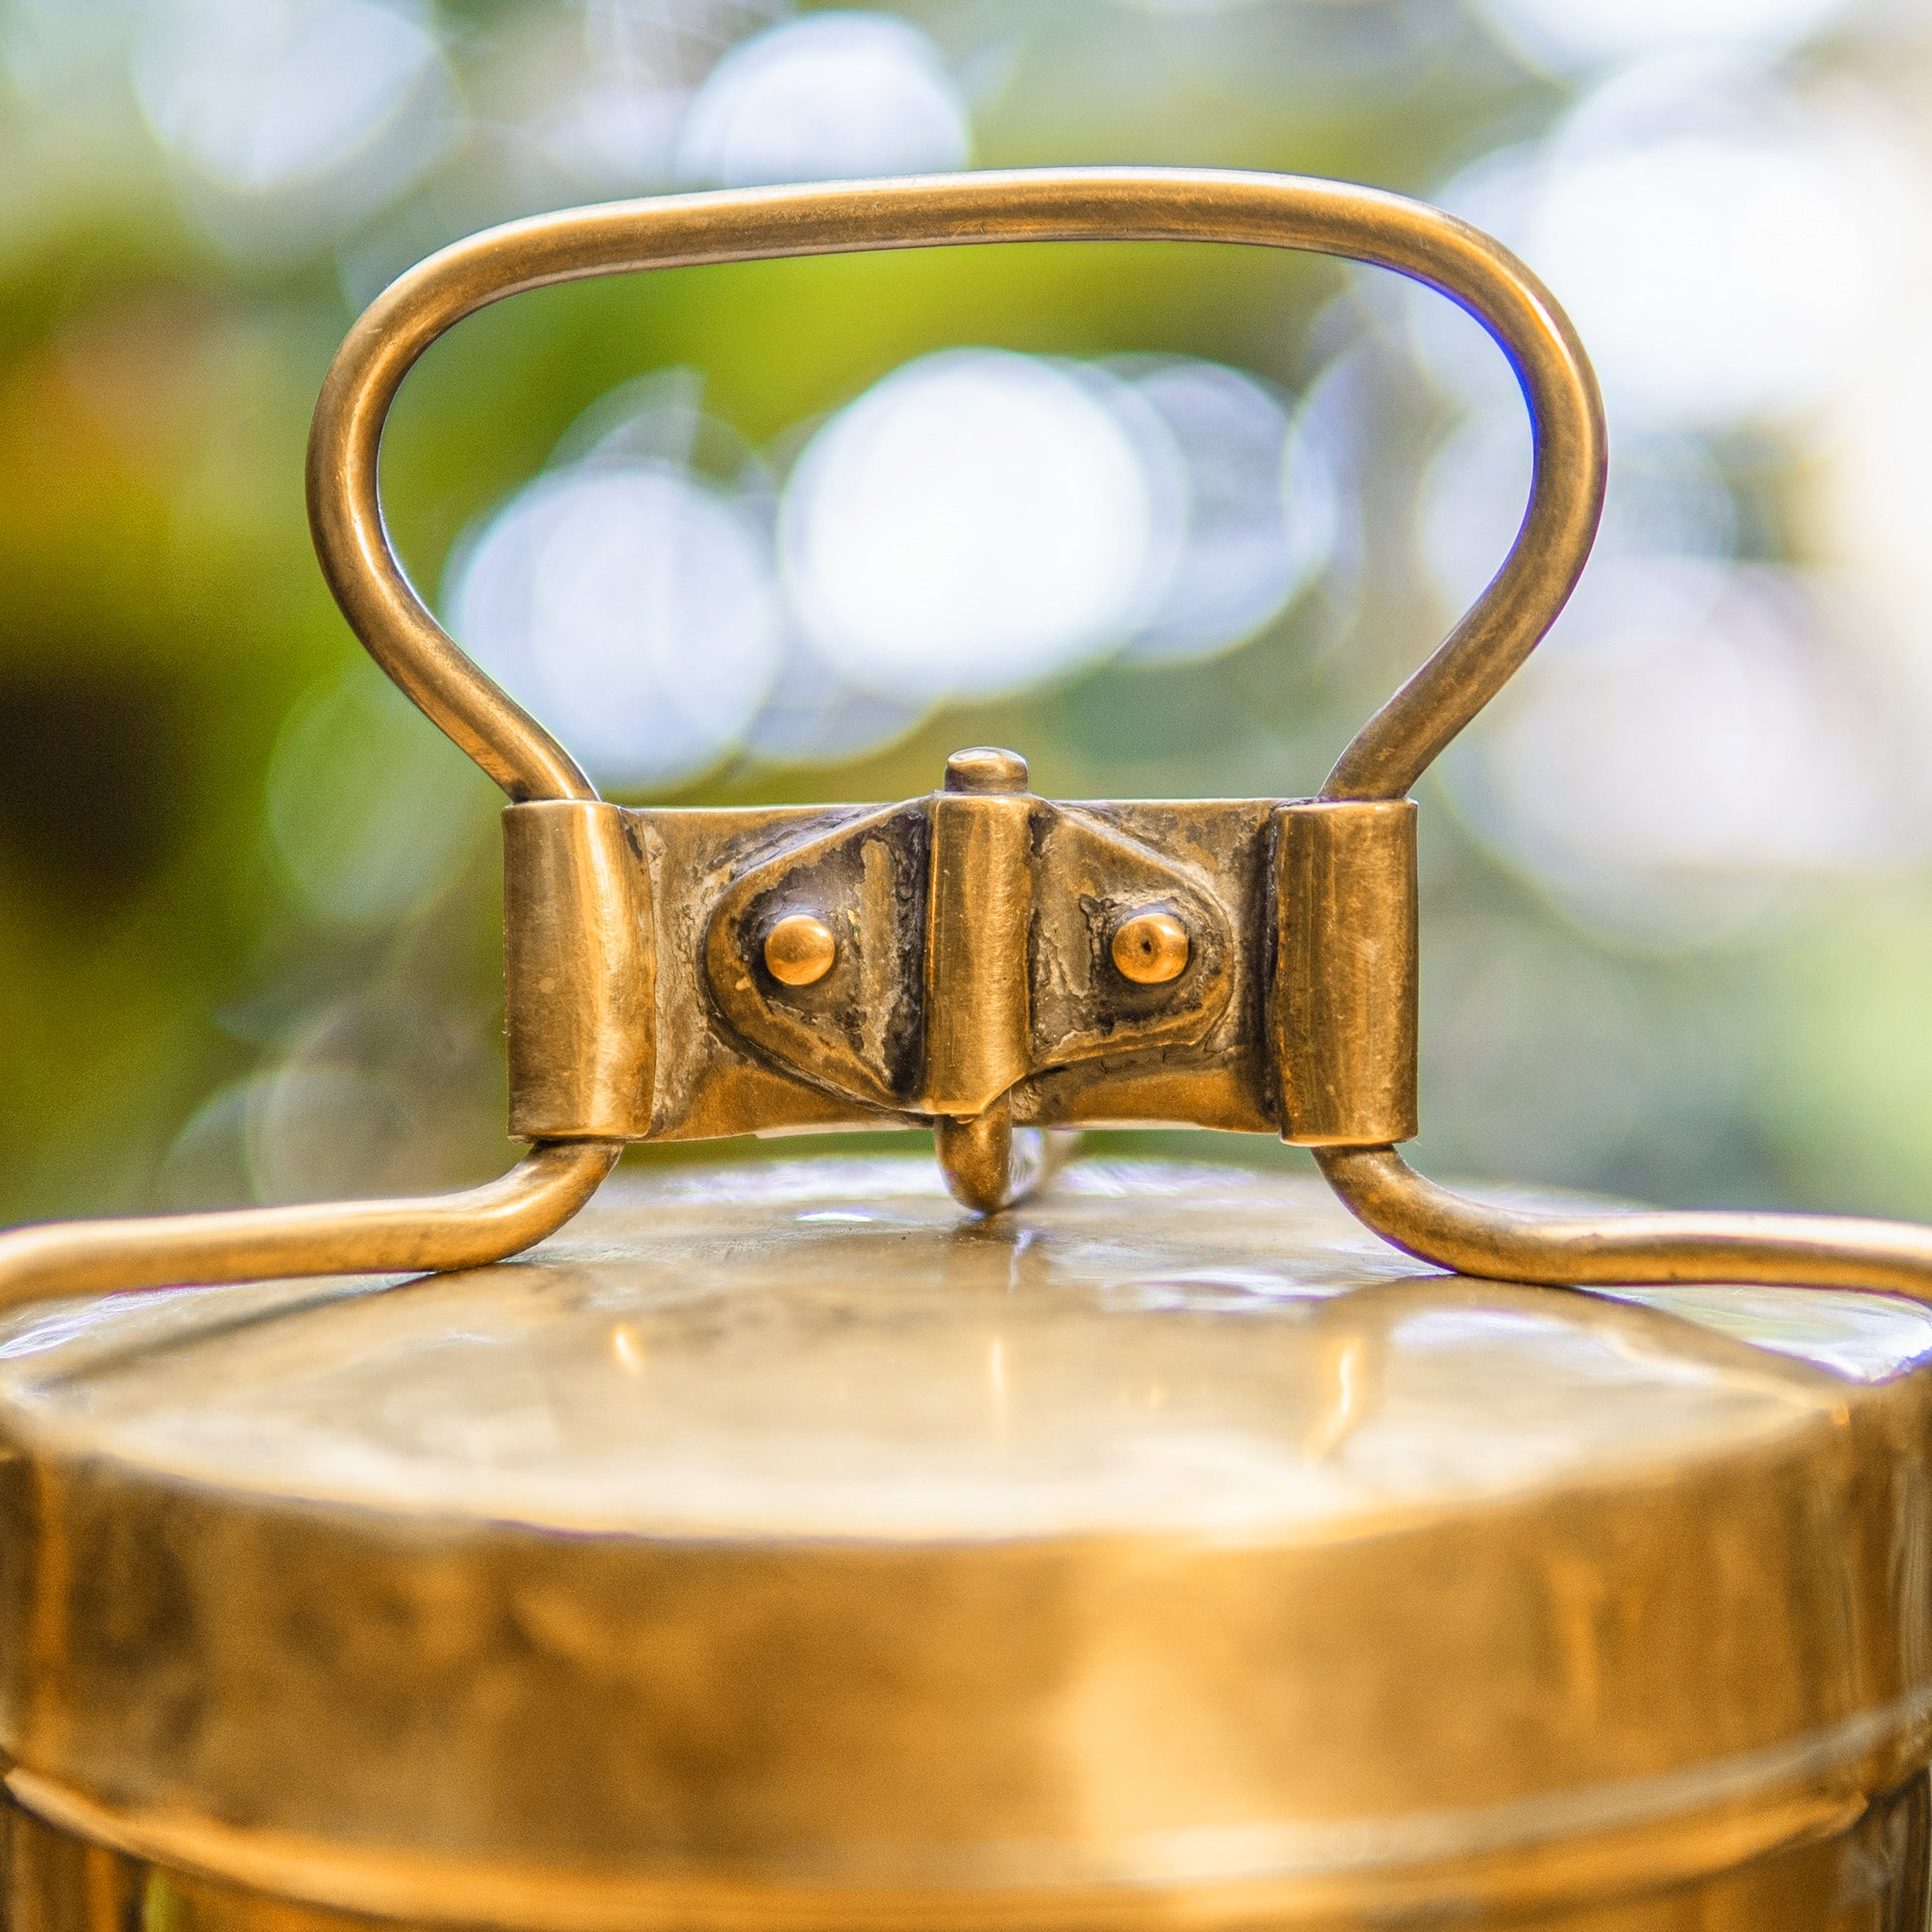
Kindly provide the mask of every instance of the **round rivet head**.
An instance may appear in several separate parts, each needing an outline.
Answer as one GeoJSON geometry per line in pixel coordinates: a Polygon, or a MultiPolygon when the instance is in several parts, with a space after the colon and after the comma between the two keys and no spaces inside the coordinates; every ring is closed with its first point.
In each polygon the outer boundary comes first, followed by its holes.
{"type": "Polygon", "coordinates": [[[1143,912],[1124,919],[1115,930],[1111,945],[1112,961],[1122,977],[1137,984],[1160,984],[1175,980],[1186,968],[1191,945],[1185,927],[1173,915],[1163,912],[1143,912]]]}
{"type": "Polygon", "coordinates": [[[779,921],[767,933],[763,948],[764,963],[773,977],[786,986],[799,987],[813,984],[830,972],[837,955],[837,940],[831,928],[821,920],[810,914],[793,914],[779,921]]]}

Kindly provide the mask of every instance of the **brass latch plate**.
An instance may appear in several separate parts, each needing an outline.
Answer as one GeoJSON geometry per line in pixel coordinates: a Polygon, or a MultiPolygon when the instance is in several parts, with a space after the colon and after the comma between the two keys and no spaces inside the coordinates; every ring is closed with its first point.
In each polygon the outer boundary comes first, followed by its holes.
{"type": "Polygon", "coordinates": [[[1034,797],[1017,756],[980,750],[950,761],[947,788],[898,806],[675,810],[550,800],[507,810],[508,986],[514,1131],[526,1137],[680,1140],[832,1126],[970,1121],[1003,1105],[1014,1123],[1047,1126],[1183,1123],[1372,1146],[1413,1133],[1413,808],[1405,803],[1291,804],[1262,800],[1065,804],[1034,797]],[[1312,1079],[1307,1063],[1316,1029],[1328,1037],[1326,1072],[1312,1079]]]}

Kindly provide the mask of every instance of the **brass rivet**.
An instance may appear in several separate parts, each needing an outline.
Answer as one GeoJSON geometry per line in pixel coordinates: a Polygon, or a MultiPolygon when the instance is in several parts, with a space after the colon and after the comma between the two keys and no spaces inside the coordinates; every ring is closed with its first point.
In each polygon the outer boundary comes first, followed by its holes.
{"type": "Polygon", "coordinates": [[[837,956],[837,941],[831,928],[821,920],[810,914],[794,914],[780,920],[766,934],[763,951],[765,965],[774,978],[786,986],[799,987],[813,984],[829,973],[837,956]]]}
{"type": "Polygon", "coordinates": [[[1173,980],[1182,973],[1190,956],[1190,942],[1186,929],[1178,919],[1165,912],[1144,912],[1125,919],[1114,931],[1111,946],[1112,962],[1123,977],[1136,984],[1158,984],[1173,980]]]}

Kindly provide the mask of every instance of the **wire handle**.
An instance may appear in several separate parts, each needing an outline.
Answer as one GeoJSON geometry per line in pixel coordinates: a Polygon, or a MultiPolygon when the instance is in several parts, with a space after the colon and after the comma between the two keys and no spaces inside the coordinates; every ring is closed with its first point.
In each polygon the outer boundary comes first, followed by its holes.
{"type": "Polygon", "coordinates": [[[1510,554],[1481,597],[1419,671],[1381,708],[1343,753],[1321,794],[1335,800],[1398,798],[1506,681],[1557,617],[1586,561],[1601,513],[1605,467],[1602,399],[1570,322],[1528,270],[1493,239],[1435,208],[1380,190],[1323,180],[1254,173],[1151,168],[1082,168],[983,173],[705,193],[605,205],[530,217],[459,241],[404,274],[360,317],[338,353],[320,396],[308,452],[308,503],[316,548],[336,600],[371,655],[418,707],[516,800],[597,798],[594,786],[567,751],[466,656],[412,589],[389,543],[382,512],[378,460],[384,422],[405,377],[431,343],[469,313],[516,294],[568,280],[680,266],[998,242],[1163,241],[1264,245],[1341,256],[1392,270],[1439,291],[1477,318],[1508,355],[1520,382],[1535,435],[1529,507],[1510,554]]]}
{"type": "MultiPolygon", "coordinates": [[[[1447,639],[1346,748],[1321,791],[1327,807],[1282,807],[1283,812],[1385,813],[1519,667],[1561,611],[1587,558],[1602,508],[1605,463],[1602,403],[1584,354],[1563,313],[1527,270],[1495,241],[1436,209],[1370,188],[1296,177],[1164,169],[1068,169],[768,188],[615,204],[516,221],[454,244],[404,275],[355,325],[330,369],[318,405],[307,459],[310,519],[325,574],[353,629],[394,682],[522,807],[552,800],[611,813],[572,756],[463,653],[411,586],[384,528],[378,468],[384,424],[403,380],[429,345],[463,317],[516,293],[585,276],[773,257],[1020,241],[1177,241],[1276,246],[1343,256],[1392,270],[1443,293],[1478,319],[1512,360],[1531,416],[1535,456],[1529,503],[1515,544],[1492,582],[1447,639]]],[[[1413,1129],[1400,1107],[1369,1125],[1360,1106],[1392,1012],[1413,1011],[1412,975],[1400,985],[1360,947],[1361,869],[1337,849],[1334,865],[1310,869],[1306,895],[1324,911],[1310,955],[1322,995],[1286,1032],[1306,1031],[1316,1099],[1347,1101],[1362,1119],[1304,1134],[1340,1197],[1369,1227],[1418,1257],[1468,1272],[1556,1284],[1740,1279],[1900,1291],[1932,1301],[1932,1230],[1902,1224],[1774,1215],[1680,1214],[1543,1217],[1489,1208],[1436,1187],[1406,1167],[1389,1141],[1413,1129]]],[[[514,1253],[560,1227],[592,1194],[632,1132],[578,1127],[573,1136],[541,1139],[511,1176],[465,1195],[20,1229],[0,1237],[0,1309],[58,1293],[341,1271],[410,1271],[471,1265],[514,1253]]],[[[955,1124],[954,1181],[995,1203],[1012,1179],[1010,1147],[980,1127],[991,1107],[955,1124]]],[[[1395,867],[1378,897],[1393,932],[1412,920],[1412,871],[1395,867]]]]}
{"type": "MultiPolygon", "coordinates": [[[[1136,240],[1245,243],[1328,253],[1386,268],[1433,288],[1471,313],[1509,355],[1524,395],[1534,434],[1531,497],[1514,546],[1491,583],[1439,647],[1350,742],[1321,788],[1323,800],[1397,800],[1519,668],[1560,612],[1587,558],[1602,511],[1606,447],[1600,392],[1570,322],[1533,274],[1496,241],[1437,209],[1372,188],[1310,178],[1179,169],[1059,169],[744,190],[610,205],[510,223],[456,243],[404,275],[364,314],[336,356],[318,406],[309,457],[309,512],[322,565],[353,628],[397,685],[516,800],[597,796],[571,756],[462,653],[411,588],[384,531],[377,469],[384,419],[408,370],[432,341],[468,313],[520,291],[587,275],[771,257],[1015,241],[1136,240]]],[[[1419,1258],[1468,1272],[1557,1284],[1725,1279],[1889,1289],[1932,1299],[1932,1231],[1911,1224],[1768,1214],[1528,1215],[1469,1202],[1422,1179],[1391,1146],[1317,1148],[1324,1177],[1370,1228],[1419,1258]]]]}

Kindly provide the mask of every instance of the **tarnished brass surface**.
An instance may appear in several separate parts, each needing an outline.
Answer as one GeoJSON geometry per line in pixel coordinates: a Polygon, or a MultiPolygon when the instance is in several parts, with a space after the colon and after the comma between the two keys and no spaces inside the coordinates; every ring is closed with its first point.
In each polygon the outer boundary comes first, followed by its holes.
{"type": "MultiPolygon", "coordinates": [[[[621,900],[651,906],[665,1008],[692,1017],[655,1060],[656,1090],[635,1109],[639,1138],[696,1138],[810,1122],[931,1122],[956,1196],[984,1212],[1010,1203],[1025,1183],[1019,1167],[997,1176],[1013,1126],[1177,1122],[1269,1132],[1315,1144],[1380,1144],[1415,1131],[1415,808],[1407,802],[1053,803],[1031,796],[1018,755],[979,747],[951,760],[944,788],[899,807],[634,812],[628,849],[640,880],[621,900]],[[808,931],[810,975],[774,970],[774,934],[808,931]],[[693,951],[702,923],[702,975],[693,951]]],[[[565,805],[510,810],[565,812],[611,810],[565,805]]]]}
{"type": "Polygon", "coordinates": [[[922,1054],[929,825],[923,802],[895,807],[638,812],[636,822],[653,877],[677,884],[662,900],[657,947],[666,1009],[680,1018],[662,1045],[649,1115],[654,1139],[700,1138],[798,1124],[853,1122],[886,1124],[917,1099],[922,1054]],[[806,913],[826,924],[838,941],[831,970],[806,987],[789,987],[768,972],[765,938],[777,921],[806,913]]]}
{"type": "Polygon", "coordinates": [[[1265,1010],[1270,952],[1271,800],[1072,804],[952,785],[897,807],[636,811],[631,816],[654,911],[661,1009],[689,1017],[659,1041],[648,1137],[691,1139],[807,1123],[890,1124],[973,1119],[1002,1104],[1023,1124],[1067,1126],[1152,1121],[1274,1131],[1278,1116],[1265,1010]],[[1182,970],[1162,981],[1130,980],[1111,959],[1119,923],[1152,903],[1187,927],[1182,970]],[[809,914],[838,937],[827,973],[800,987],[770,973],[764,948],[778,922],[809,914]]]}
{"type": "Polygon", "coordinates": [[[1896,1299],[1685,1288],[1602,1299],[1420,1273],[1358,1229],[1316,1182],[1203,1168],[1088,1163],[999,1221],[961,1225],[924,1162],[804,1163],[623,1181],[529,1261],[375,1293],[284,1283],[63,1307],[0,1329],[0,1730],[14,1797],[37,1816],[16,1889],[92,1840],[99,1884],[177,1885],[213,1927],[272,1924],[220,1886],[397,1919],[575,1928],[897,1928],[1464,1925],[1884,1927],[1924,1842],[1903,1792],[1932,1752],[1932,1314],[1896,1299]]]}
{"type": "Polygon", "coordinates": [[[1412,1138],[1417,1130],[1418,965],[1415,806],[1409,801],[1342,804],[1321,801],[1288,805],[1279,812],[1275,843],[1278,964],[1273,992],[1274,1045],[1280,1068],[1283,1138],[1304,1146],[1380,1145],[1412,1138]]]}

